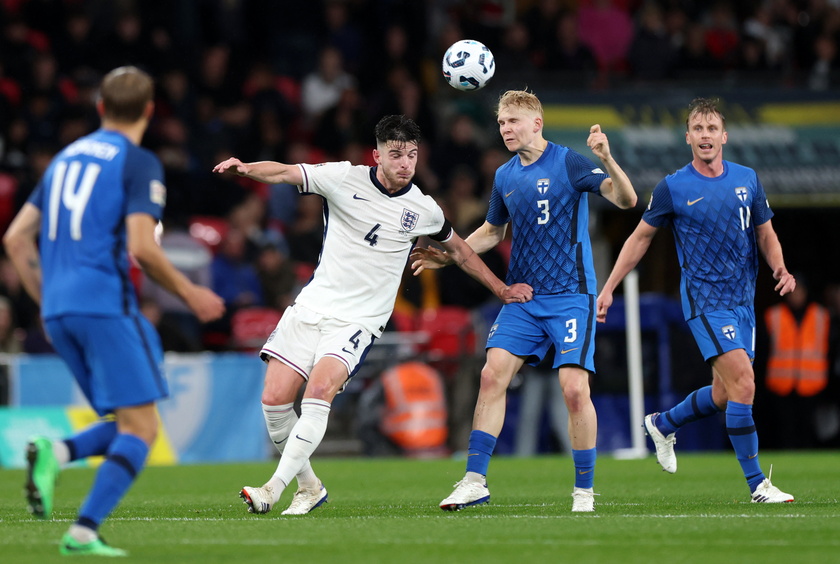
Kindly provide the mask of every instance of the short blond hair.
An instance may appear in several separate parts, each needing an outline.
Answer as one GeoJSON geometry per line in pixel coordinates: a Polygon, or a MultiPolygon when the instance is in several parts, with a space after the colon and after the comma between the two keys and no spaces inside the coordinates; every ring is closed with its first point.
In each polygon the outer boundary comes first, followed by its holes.
{"type": "Polygon", "coordinates": [[[130,66],[122,66],[111,71],[104,77],[100,90],[100,95],[104,108],[104,117],[115,121],[132,123],[138,121],[144,114],[147,104],[154,100],[154,83],[151,77],[145,72],[136,67],[130,66]]]}
{"type": "Polygon", "coordinates": [[[543,116],[543,108],[541,103],[537,96],[531,92],[524,90],[509,90],[501,95],[498,102],[496,113],[498,115],[502,108],[509,107],[514,107],[531,112],[536,113],[541,119],[543,116]]]}

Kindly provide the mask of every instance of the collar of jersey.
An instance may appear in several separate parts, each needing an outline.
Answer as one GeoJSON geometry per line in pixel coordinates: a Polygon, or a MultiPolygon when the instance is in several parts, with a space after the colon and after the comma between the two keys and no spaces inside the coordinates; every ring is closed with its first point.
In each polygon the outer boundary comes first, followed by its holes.
{"type": "Polygon", "coordinates": [[[708,177],[700,173],[693,165],[693,163],[689,163],[689,168],[692,174],[696,177],[706,181],[720,181],[726,178],[728,174],[729,170],[729,163],[725,160],[722,161],[723,167],[723,173],[716,177],[708,177]]]}
{"type": "Polygon", "coordinates": [[[402,189],[394,193],[390,193],[378,180],[376,176],[376,171],[378,167],[376,166],[370,168],[370,172],[369,172],[371,181],[378,190],[384,195],[388,197],[397,197],[402,195],[408,192],[412,187],[412,183],[410,182],[402,189]]]}

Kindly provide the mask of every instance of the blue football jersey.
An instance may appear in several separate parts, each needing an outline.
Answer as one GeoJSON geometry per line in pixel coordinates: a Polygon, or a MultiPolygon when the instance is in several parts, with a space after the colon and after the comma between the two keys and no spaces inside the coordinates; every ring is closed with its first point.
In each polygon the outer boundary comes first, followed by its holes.
{"type": "Polygon", "coordinates": [[[42,211],[42,221],[39,241],[43,275],[42,296],[42,314],[45,319],[70,313],[114,316],[137,313],[138,309],[135,291],[129,277],[129,265],[125,218],[132,213],[146,213],[157,219],[161,219],[166,194],[161,163],[153,153],[137,146],[120,133],[101,129],[70,144],[55,157],[28,200],[42,211]]]}
{"type": "Polygon", "coordinates": [[[711,178],[703,176],[690,164],[663,179],[654,189],[649,205],[642,219],[655,228],[670,224],[674,233],[679,262],[682,270],[681,283],[682,307],[686,319],[694,318],[699,314],[741,306],[753,307],[758,266],[758,254],[754,227],[767,222],[773,216],[763,188],[754,170],[725,160],[722,176],[711,178]]]}
{"type": "Polygon", "coordinates": [[[535,294],[595,294],[597,290],[588,225],[588,192],[600,194],[600,185],[608,175],[587,158],[569,148],[549,142],[542,156],[534,163],[523,167],[518,154],[497,170],[486,219],[491,224],[499,226],[510,222],[512,233],[511,257],[506,280],[508,284],[526,283],[532,286],[535,294]]]}

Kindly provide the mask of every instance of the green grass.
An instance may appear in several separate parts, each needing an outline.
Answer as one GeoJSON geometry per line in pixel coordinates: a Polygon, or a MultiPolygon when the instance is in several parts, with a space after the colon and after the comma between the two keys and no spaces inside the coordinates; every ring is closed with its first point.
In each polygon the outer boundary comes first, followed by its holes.
{"type": "MultiPolygon", "coordinates": [[[[536,564],[544,562],[619,563],[761,563],[840,562],[840,454],[836,452],[793,453],[765,452],[761,459],[766,471],[773,462],[775,483],[796,496],[796,503],[775,505],[753,504],[733,454],[680,454],[678,474],[662,473],[652,457],[644,460],[617,460],[602,455],[596,471],[596,515],[571,514],[572,469],[569,457],[495,458],[490,466],[491,503],[450,514],[436,507],[463,473],[462,460],[421,461],[397,459],[315,459],[316,470],[330,491],[330,502],[306,517],[281,517],[279,510],[265,515],[249,515],[237,494],[242,485],[261,485],[274,469],[273,463],[147,468],[125,500],[101,528],[106,540],[132,554],[126,561],[165,563],[280,562],[392,563],[461,562],[536,564]]],[[[0,470],[0,563],[20,564],[64,561],[57,553],[57,541],[71,523],[92,479],[93,469],[69,469],[61,474],[53,520],[38,521],[27,514],[22,496],[23,470],[0,470]]],[[[280,502],[285,507],[292,492],[287,490],[280,502]]]]}

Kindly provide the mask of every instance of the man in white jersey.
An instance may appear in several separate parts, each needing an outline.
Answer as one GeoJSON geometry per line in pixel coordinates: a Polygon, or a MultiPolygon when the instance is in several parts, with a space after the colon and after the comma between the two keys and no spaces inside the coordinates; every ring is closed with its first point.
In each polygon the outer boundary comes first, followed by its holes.
{"type": "Polygon", "coordinates": [[[533,289],[525,283],[508,286],[496,277],[464,241],[453,230],[437,203],[411,182],[415,172],[420,138],[419,126],[404,116],[385,116],[375,127],[376,149],[372,152],[376,167],[355,166],[347,162],[290,165],[268,161],[245,164],[233,157],[217,165],[213,172],[222,173],[228,170],[260,182],[297,185],[302,195],[317,194],[324,199],[325,235],[319,263],[311,280],[302,290],[293,305],[288,308],[260,352],[267,365],[262,402],[268,433],[282,456],[275,472],[263,487],[244,487],[240,493],[251,513],[269,512],[295,476],[299,487],[284,515],[303,515],[327,501],[327,492],[310,465],[309,459],[323,438],[332,401],[358,369],[376,338],[381,335],[393,309],[399,285],[410,252],[418,237],[426,235],[439,242],[463,270],[481,282],[506,303],[530,301],[533,289]],[[292,407],[303,382],[307,382],[299,418],[292,407]]]}

